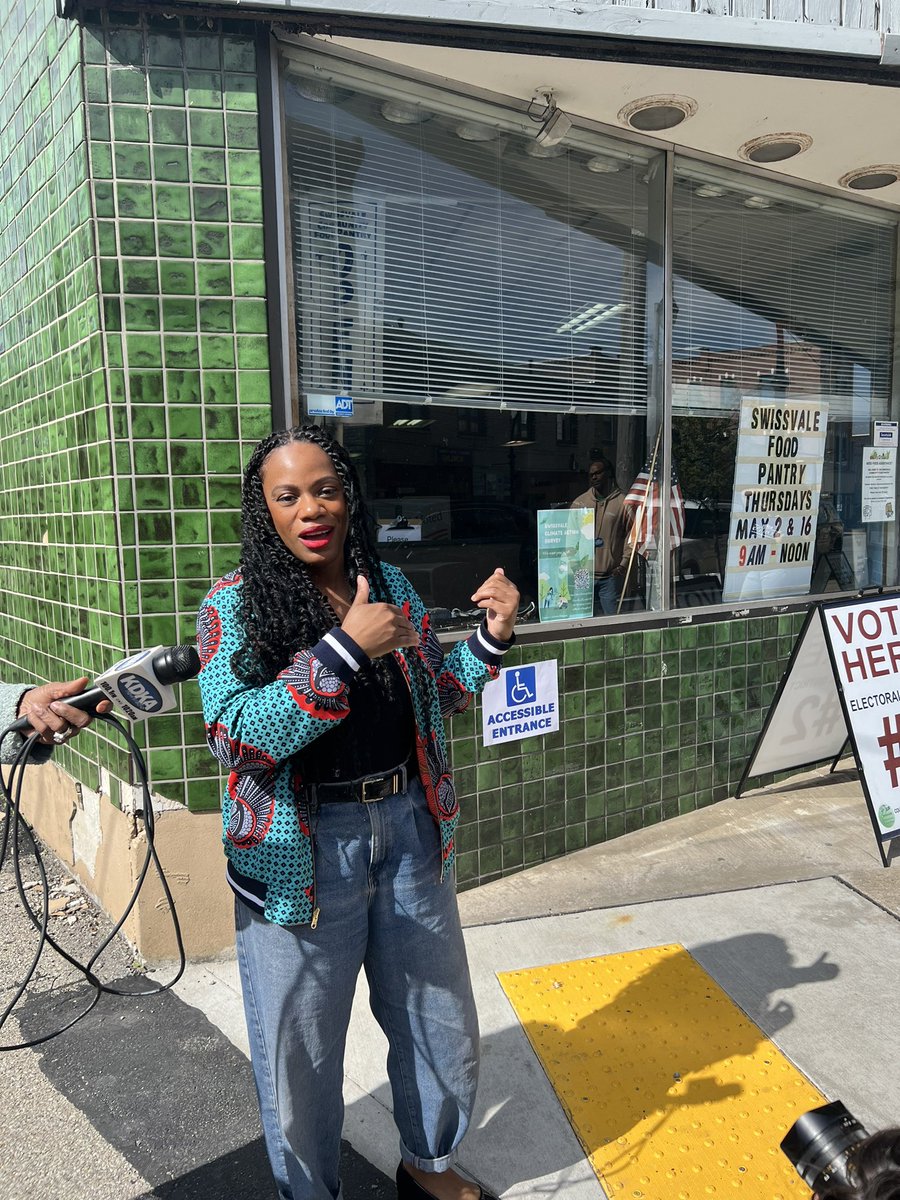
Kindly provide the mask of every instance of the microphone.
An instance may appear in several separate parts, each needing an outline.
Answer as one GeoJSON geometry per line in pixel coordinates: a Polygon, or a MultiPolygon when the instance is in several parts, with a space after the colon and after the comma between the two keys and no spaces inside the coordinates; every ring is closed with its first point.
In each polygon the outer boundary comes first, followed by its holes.
{"type": "MultiPolygon", "coordinates": [[[[142,720],[149,716],[171,710],[177,702],[173,686],[199,675],[201,662],[195,646],[187,644],[170,647],[155,647],[137,653],[117,663],[99,677],[92,688],[73,696],[59,698],[59,702],[93,713],[101,701],[110,700],[132,721],[142,720]]],[[[23,731],[30,728],[27,717],[21,717],[9,726],[10,730],[23,731]]]]}

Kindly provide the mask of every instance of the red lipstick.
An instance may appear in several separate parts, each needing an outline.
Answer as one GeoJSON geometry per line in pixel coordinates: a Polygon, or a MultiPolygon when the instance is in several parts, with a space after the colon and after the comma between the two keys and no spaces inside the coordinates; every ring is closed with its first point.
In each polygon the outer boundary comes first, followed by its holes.
{"type": "Polygon", "coordinates": [[[334,532],[334,528],[327,526],[316,526],[305,529],[299,536],[299,540],[308,548],[314,550],[322,549],[327,546],[334,532]]]}

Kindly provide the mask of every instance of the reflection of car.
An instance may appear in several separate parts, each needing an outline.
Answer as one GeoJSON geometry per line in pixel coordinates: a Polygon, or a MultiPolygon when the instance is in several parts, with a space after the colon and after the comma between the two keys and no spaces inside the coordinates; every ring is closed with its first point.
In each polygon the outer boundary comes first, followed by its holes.
{"type": "Polygon", "coordinates": [[[723,577],[730,522],[730,504],[711,501],[684,500],[684,533],[676,554],[677,579],[712,576],[723,577]]]}
{"type": "Polygon", "coordinates": [[[500,565],[520,589],[523,605],[533,602],[536,595],[536,520],[534,514],[523,508],[486,498],[482,500],[451,502],[442,513],[428,512],[428,526],[436,532],[430,538],[424,531],[422,540],[379,544],[379,550],[386,561],[396,565],[406,574],[429,608],[471,610],[474,590],[500,565]]]}
{"type": "Polygon", "coordinates": [[[843,542],[843,523],[832,501],[822,499],[819,506],[816,534],[815,550],[816,556],[841,551],[843,542]]]}

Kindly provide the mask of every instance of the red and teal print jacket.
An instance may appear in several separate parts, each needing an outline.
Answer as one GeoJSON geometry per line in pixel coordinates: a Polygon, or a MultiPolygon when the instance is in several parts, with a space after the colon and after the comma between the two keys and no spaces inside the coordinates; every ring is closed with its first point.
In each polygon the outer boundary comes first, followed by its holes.
{"type": "MultiPolygon", "coordinates": [[[[313,847],[305,789],[296,765],[299,752],[349,713],[359,650],[338,626],[310,648],[300,650],[272,683],[256,688],[236,678],[231,657],[244,641],[239,619],[240,571],[235,571],[218,580],[205,599],[198,614],[198,643],[202,666],[199,678],[208,741],[213,754],[230,771],[223,798],[223,841],[228,859],[239,874],[265,884],[265,916],[280,925],[313,924],[317,918],[313,847]]],[[[459,806],[448,765],[443,718],[464,709],[489,680],[497,676],[502,654],[511,646],[490,636],[484,622],[468,639],[457,642],[445,658],[422,601],[403,574],[390,564],[381,564],[389,594],[384,599],[401,607],[419,632],[419,647],[394,651],[409,683],[407,656],[418,652],[427,668],[428,695],[420,696],[412,689],[418,767],[427,802],[441,833],[441,880],[445,878],[454,861],[454,835],[459,806]]]]}

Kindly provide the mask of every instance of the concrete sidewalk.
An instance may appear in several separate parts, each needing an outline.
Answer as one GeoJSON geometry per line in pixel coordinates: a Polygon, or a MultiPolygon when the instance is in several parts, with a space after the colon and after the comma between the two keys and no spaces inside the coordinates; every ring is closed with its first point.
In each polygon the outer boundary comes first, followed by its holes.
{"type": "MultiPolygon", "coordinates": [[[[465,893],[460,898],[483,1036],[483,1064],[477,1116],[463,1147],[462,1165],[493,1190],[510,1196],[535,1197],[560,1193],[573,1200],[602,1200],[604,1193],[497,979],[496,972],[680,943],[760,1029],[828,1098],[839,1098],[872,1130],[900,1121],[900,1083],[890,1052],[900,958],[900,866],[883,869],[855,770],[799,774],[785,785],[727,801],[465,893]]],[[[191,964],[174,992],[143,1001],[105,998],[82,1024],[38,1049],[0,1055],[0,1084],[8,1098],[0,1110],[0,1200],[274,1200],[274,1190],[262,1147],[234,962],[191,964]]],[[[345,1200],[391,1200],[398,1148],[384,1066],[386,1049],[360,989],[346,1056],[345,1200]]],[[[53,1026],[78,989],[49,962],[40,985],[24,1005],[18,1027],[29,1038],[53,1026]]],[[[28,960],[27,921],[12,903],[0,909],[0,977],[9,984],[28,960]]],[[[638,1022],[633,1034],[636,1062],[649,1035],[638,1022]]],[[[128,971],[127,955],[113,969],[128,971]]]]}
{"type": "MultiPolygon", "coordinates": [[[[483,1063],[477,1119],[465,1142],[461,1165],[495,1192],[529,1198],[562,1192],[573,1200],[601,1200],[602,1190],[497,979],[497,972],[674,943],[681,943],[775,1045],[829,1098],[841,1098],[871,1131],[900,1121],[900,1080],[887,1050],[884,1031],[895,1028],[900,935],[900,868],[883,869],[855,770],[801,774],[785,785],[748,794],[465,893],[460,898],[483,1036],[483,1063]]],[[[362,986],[355,1007],[346,1063],[347,1139],[365,1159],[390,1176],[398,1154],[384,1064],[387,1045],[370,1015],[362,986]]],[[[235,964],[192,965],[177,991],[183,1000],[205,1012],[237,1047],[247,1052],[235,964]]],[[[635,1030],[635,1054],[640,1054],[641,1030],[635,1030]]]]}

